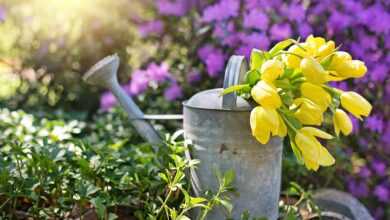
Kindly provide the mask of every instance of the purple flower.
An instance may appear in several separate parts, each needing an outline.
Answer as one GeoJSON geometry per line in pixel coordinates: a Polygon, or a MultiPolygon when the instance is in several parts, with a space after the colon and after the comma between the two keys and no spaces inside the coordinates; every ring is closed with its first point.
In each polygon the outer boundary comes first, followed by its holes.
{"type": "Polygon", "coordinates": [[[224,67],[225,57],[221,49],[216,48],[211,45],[205,45],[205,46],[201,48],[197,51],[200,58],[206,66],[207,72],[209,76],[213,77],[217,77],[224,67]]]}
{"type": "Polygon", "coordinates": [[[370,74],[370,78],[374,81],[378,82],[382,82],[387,78],[389,71],[387,65],[382,63],[383,64],[376,64],[372,70],[371,70],[370,74]]]}
{"type": "Polygon", "coordinates": [[[283,7],[282,10],[283,15],[290,20],[292,21],[296,20],[294,21],[300,22],[304,20],[305,18],[305,10],[302,4],[296,4],[294,3],[287,6],[288,7],[283,7]]]}
{"type": "Polygon", "coordinates": [[[141,25],[140,27],[139,25],[139,30],[140,34],[142,37],[146,37],[152,35],[159,35],[163,32],[164,26],[164,24],[159,20],[154,20],[156,21],[151,21],[141,25]]]}
{"type": "Polygon", "coordinates": [[[183,96],[183,93],[181,87],[175,82],[169,86],[164,92],[164,96],[166,100],[171,101],[177,100],[183,96]]]}
{"type": "Polygon", "coordinates": [[[243,44],[249,47],[254,48],[260,49],[264,50],[269,48],[270,42],[267,36],[261,33],[257,33],[255,32],[251,34],[244,34],[240,35],[240,39],[242,43],[243,44]]]}
{"type": "Polygon", "coordinates": [[[162,65],[157,65],[157,64],[153,62],[154,63],[149,64],[146,70],[146,74],[149,79],[150,80],[158,82],[163,82],[170,78],[171,76],[171,75],[168,70],[169,68],[167,64],[165,63],[160,64],[162,65]]]}
{"type": "Polygon", "coordinates": [[[194,70],[190,72],[187,76],[187,80],[191,85],[192,83],[192,85],[197,83],[200,82],[202,77],[201,76],[200,72],[198,70],[194,70]]]}
{"type": "Polygon", "coordinates": [[[101,95],[100,102],[100,109],[102,109],[104,111],[108,111],[110,109],[114,106],[115,106],[117,102],[115,96],[110,92],[105,92],[101,95]]]}
{"type": "Polygon", "coordinates": [[[388,188],[384,185],[377,185],[374,190],[373,193],[378,199],[380,201],[385,202],[389,202],[390,200],[390,193],[388,188]]]}
{"type": "Polygon", "coordinates": [[[360,167],[360,169],[358,175],[363,178],[370,178],[372,174],[370,169],[366,166],[362,166],[364,167],[360,167]]]}
{"type": "Polygon", "coordinates": [[[351,120],[353,127],[353,133],[356,133],[354,134],[358,133],[359,129],[360,129],[360,125],[359,120],[354,117],[349,117],[351,120]]]}
{"type": "Polygon", "coordinates": [[[282,40],[286,39],[290,37],[292,33],[291,26],[287,23],[282,23],[278,24],[274,24],[271,28],[270,31],[271,39],[274,40],[282,40]]]}
{"type": "Polygon", "coordinates": [[[387,170],[386,165],[383,161],[376,159],[374,161],[373,159],[371,166],[372,168],[378,176],[382,176],[382,177],[387,175],[387,170]]]}
{"type": "Polygon", "coordinates": [[[244,15],[243,26],[247,28],[252,28],[260,30],[266,30],[268,26],[269,22],[268,16],[264,13],[262,11],[258,10],[255,9],[250,11],[244,15]]]}
{"type": "Polygon", "coordinates": [[[0,22],[4,21],[6,17],[6,11],[5,7],[4,7],[0,5],[0,22]]]}
{"type": "Polygon", "coordinates": [[[206,66],[208,75],[212,77],[217,77],[223,69],[225,60],[224,56],[221,51],[217,51],[214,53],[209,54],[206,60],[206,66]]]}
{"type": "Polygon", "coordinates": [[[309,24],[306,22],[302,22],[298,27],[298,31],[301,37],[306,37],[310,35],[310,33],[311,35],[313,31],[310,25],[311,24],[309,24]]]}
{"type": "Polygon", "coordinates": [[[207,7],[204,11],[203,13],[202,20],[205,22],[217,21],[221,21],[229,18],[238,16],[239,8],[239,0],[221,0],[215,4],[207,7]]]}
{"type": "Polygon", "coordinates": [[[138,95],[144,92],[148,87],[149,81],[146,71],[140,70],[136,70],[131,76],[130,86],[129,87],[129,91],[131,95],[138,95]]]}
{"type": "Polygon", "coordinates": [[[367,184],[364,182],[357,182],[353,180],[350,180],[348,183],[348,189],[351,194],[357,197],[366,197],[368,194],[369,190],[367,184]]]}
{"type": "Polygon", "coordinates": [[[332,11],[332,12],[327,24],[328,30],[328,34],[332,35],[337,32],[341,31],[346,28],[350,26],[352,22],[352,20],[350,16],[346,14],[341,13],[337,11],[332,11]]]}
{"type": "Polygon", "coordinates": [[[383,129],[384,125],[383,119],[379,116],[377,115],[374,115],[367,117],[365,124],[365,127],[371,130],[371,131],[381,133],[383,129]]]}
{"type": "Polygon", "coordinates": [[[189,10],[191,7],[191,1],[185,0],[157,0],[156,3],[157,8],[160,14],[163,15],[182,16],[186,14],[189,10]]]}

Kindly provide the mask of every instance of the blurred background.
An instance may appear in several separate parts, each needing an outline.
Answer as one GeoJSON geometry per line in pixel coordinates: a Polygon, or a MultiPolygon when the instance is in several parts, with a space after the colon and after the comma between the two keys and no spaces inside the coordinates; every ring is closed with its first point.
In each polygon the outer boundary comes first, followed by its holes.
{"type": "MultiPolygon", "coordinates": [[[[363,60],[368,68],[368,73],[364,78],[333,84],[344,90],[354,90],[364,95],[374,106],[372,114],[363,122],[355,120],[353,136],[341,138],[330,145],[331,150],[338,160],[335,166],[312,174],[296,163],[294,157],[285,156],[283,174],[284,181],[296,181],[307,187],[333,187],[350,192],[366,204],[377,219],[390,218],[390,18],[390,1],[386,0],[172,0],[45,0],[0,0],[0,108],[14,110],[20,109],[39,117],[78,117],[88,122],[98,114],[116,111],[116,101],[111,93],[85,84],[80,78],[87,69],[104,56],[117,53],[121,59],[120,80],[127,93],[135,99],[146,113],[180,113],[182,101],[199,91],[220,86],[226,62],[230,55],[237,54],[248,56],[252,48],[267,49],[277,41],[289,38],[305,38],[311,34],[333,40],[357,59],[363,60]]],[[[169,131],[179,128],[180,124],[169,124],[164,127],[169,131]]]]}

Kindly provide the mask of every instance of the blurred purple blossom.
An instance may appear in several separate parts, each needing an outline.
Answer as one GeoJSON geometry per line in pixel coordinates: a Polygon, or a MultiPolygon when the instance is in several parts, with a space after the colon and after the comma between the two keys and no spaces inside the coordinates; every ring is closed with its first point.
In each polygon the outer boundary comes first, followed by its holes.
{"type": "Polygon", "coordinates": [[[183,95],[182,88],[175,82],[174,82],[164,91],[164,95],[165,99],[169,101],[173,101],[178,99],[182,97],[183,95]]]}
{"type": "Polygon", "coordinates": [[[171,75],[169,72],[169,68],[167,64],[165,63],[158,65],[155,63],[153,62],[149,64],[146,70],[146,73],[149,80],[159,82],[163,82],[171,77],[171,75]]]}
{"type": "Polygon", "coordinates": [[[117,104],[117,102],[115,97],[112,93],[107,91],[102,94],[100,101],[100,109],[104,110],[102,111],[107,111],[115,105],[117,104]]]}
{"type": "Polygon", "coordinates": [[[202,77],[201,79],[201,74],[198,70],[194,70],[190,72],[187,76],[187,81],[190,82],[188,83],[192,85],[197,83],[201,81],[202,77]]]}
{"type": "Polygon", "coordinates": [[[189,10],[191,6],[191,1],[185,0],[156,0],[156,5],[158,10],[160,14],[164,15],[181,16],[185,15],[189,10]]]}
{"type": "Polygon", "coordinates": [[[283,40],[289,38],[292,34],[292,32],[291,27],[289,23],[282,23],[278,24],[274,24],[271,28],[270,31],[270,35],[271,39],[279,41],[279,40],[283,40]]]}
{"type": "Polygon", "coordinates": [[[129,89],[129,93],[132,95],[137,95],[144,92],[148,87],[149,81],[146,71],[142,70],[136,70],[136,71],[132,73],[131,78],[129,89]]]}
{"type": "Polygon", "coordinates": [[[164,26],[163,22],[160,20],[156,20],[154,21],[150,21],[143,24],[139,26],[139,30],[140,34],[142,37],[146,37],[152,35],[159,35],[163,32],[164,26]]]}
{"type": "Polygon", "coordinates": [[[239,0],[221,0],[216,3],[216,4],[209,6],[204,10],[202,18],[203,22],[219,21],[227,19],[231,17],[235,17],[238,16],[239,8],[240,4],[239,0]]]}
{"type": "Polygon", "coordinates": [[[364,126],[374,132],[381,133],[383,129],[384,125],[383,119],[379,116],[377,115],[374,115],[367,117],[364,124],[366,125],[364,126]]]}
{"type": "Polygon", "coordinates": [[[390,200],[390,192],[388,188],[384,185],[380,184],[381,185],[377,185],[374,190],[373,193],[378,199],[380,201],[385,202],[389,202],[390,200]]]}
{"type": "Polygon", "coordinates": [[[348,189],[352,194],[353,195],[357,197],[366,197],[368,195],[369,191],[369,189],[366,183],[366,182],[361,181],[349,180],[348,185],[348,189]]]}
{"type": "Polygon", "coordinates": [[[385,163],[383,161],[376,159],[375,158],[372,162],[371,166],[372,168],[378,176],[382,176],[380,177],[386,176],[387,172],[387,168],[385,163]]]}
{"type": "Polygon", "coordinates": [[[358,175],[362,178],[370,178],[372,174],[371,170],[366,166],[362,166],[364,167],[360,167],[360,169],[358,175]]]}
{"type": "Polygon", "coordinates": [[[6,10],[4,6],[0,5],[0,22],[4,21],[6,17],[6,10]]]}
{"type": "Polygon", "coordinates": [[[266,30],[268,26],[269,22],[268,16],[266,14],[259,10],[252,10],[248,12],[248,13],[244,15],[243,26],[247,28],[254,28],[260,30],[266,30]]]}
{"type": "Polygon", "coordinates": [[[198,55],[203,62],[205,63],[207,71],[207,74],[211,77],[217,77],[223,69],[224,68],[225,58],[224,54],[223,54],[221,49],[216,48],[210,45],[205,45],[205,46],[199,49],[198,51],[198,55]]]}

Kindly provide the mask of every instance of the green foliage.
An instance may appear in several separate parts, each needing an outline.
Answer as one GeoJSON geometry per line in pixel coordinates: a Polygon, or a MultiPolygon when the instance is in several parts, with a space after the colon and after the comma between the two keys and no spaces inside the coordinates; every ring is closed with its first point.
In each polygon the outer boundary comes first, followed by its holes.
{"type": "Polygon", "coordinates": [[[0,216],[6,219],[22,218],[47,219],[60,218],[60,219],[94,215],[101,219],[120,219],[125,216],[144,220],[188,219],[189,211],[199,207],[201,214],[200,219],[204,219],[209,211],[218,206],[224,207],[229,213],[232,209],[229,194],[233,189],[234,172],[230,171],[217,175],[220,186],[217,192],[209,192],[203,197],[191,197],[189,179],[186,174],[190,168],[194,168],[199,161],[186,159],[183,152],[188,149],[184,141],[180,139],[181,133],[166,136],[165,144],[156,150],[149,145],[141,142],[131,135],[132,131],[122,120],[124,116],[121,112],[114,112],[98,117],[92,122],[88,124],[82,121],[57,119],[56,120],[40,119],[36,116],[20,111],[12,111],[0,109],[0,128],[4,131],[0,137],[0,216]]]}

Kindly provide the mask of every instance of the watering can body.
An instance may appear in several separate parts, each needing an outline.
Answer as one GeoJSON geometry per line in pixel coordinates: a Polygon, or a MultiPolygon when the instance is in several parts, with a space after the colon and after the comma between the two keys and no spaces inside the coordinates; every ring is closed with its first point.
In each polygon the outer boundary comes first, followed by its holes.
{"type": "MultiPolygon", "coordinates": [[[[201,160],[196,171],[191,170],[191,180],[194,192],[198,196],[202,196],[205,190],[211,190],[215,192],[218,188],[219,183],[216,177],[216,172],[224,172],[230,170],[235,171],[235,179],[233,184],[238,194],[232,198],[233,210],[231,217],[238,220],[244,211],[248,211],[252,217],[265,217],[270,220],[277,219],[281,179],[282,143],[281,138],[272,138],[268,144],[262,145],[252,137],[249,123],[250,113],[252,106],[244,99],[233,93],[221,96],[222,89],[214,89],[200,92],[183,104],[184,132],[186,138],[192,140],[193,146],[191,155],[188,151],[186,156],[201,160]]],[[[127,113],[136,131],[146,140],[156,147],[163,142],[150,123],[145,120],[148,119],[133,101],[123,90],[118,83],[116,76],[120,58],[114,55],[105,58],[93,66],[83,77],[86,82],[104,87],[111,90],[127,113]]],[[[225,73],[224,88],[241,83],[245,71],[244,56],[232,56],[229,61],[225,73]]],[[[208,220],[222,220],[226,218],[225,212],[218,208],[207,215],[208,220]]],[[[198,212],[191,219],[197,219],[198,212]]],[[[174,119],[182,117],[177,116],[168,118],[174,119]]]]}
{"type": "MultiPolygon", "coordinates": [[[[252,136],[249,122],[250,114],[252,107],[248,101],[234,94],[221,96],[223,88],[203,91],[196,94],[184,104],[183,114],[184,118],[183,123],[185,138],[191,140],[192,144],[191,153],[192,157],[201,161],[196,170],[196,176],[192,180],[193,188],[196,194],[202,195],[206,190],[217,191],[219,186],[216,172],[222,173],[232,169],[235,173],[235,179],[233,183],[237,193],[232,195],[233,210],[231,218],[240,219],[243,212],[248,211],[252,217],[265,217],[271,220],[278,218],[278,204],[280,192],[281,178],[282,148],[282,138],[272,138],[268,144],[262,145],[252,136]]],[[[225,75],[224,87],[228,87],[241,81],[243,61],[243,57],[233,56],[229,62],[225,75]]],[[[226,219],[226,211],[221,208],[217,208],[208,215],[207,220],[226,219]]]]}

